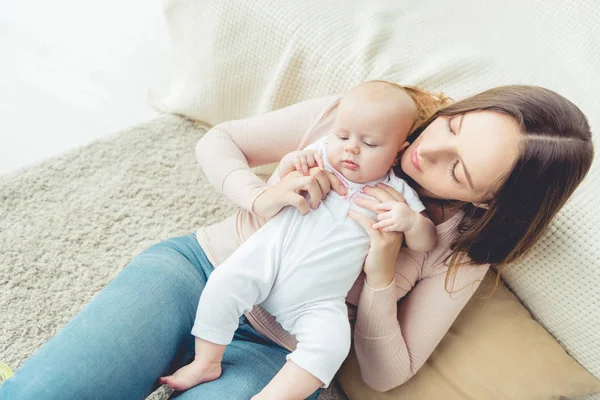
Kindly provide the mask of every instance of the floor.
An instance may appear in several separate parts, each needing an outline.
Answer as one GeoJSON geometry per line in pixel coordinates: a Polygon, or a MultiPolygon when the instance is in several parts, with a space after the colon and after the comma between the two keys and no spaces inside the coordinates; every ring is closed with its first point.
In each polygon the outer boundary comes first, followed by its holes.
{"type": "Polygon", "coordinates": [[[168,37],[162,13],[162,0],[142,0],[87,2],[75,0],[8,0],[3,3],[0,21],[0,174],[5,174],[118,131],[125,127],[153,117],[156,113],[147,102],[148,90],[160,97],[166,95],[170,78],[168,37]]]}

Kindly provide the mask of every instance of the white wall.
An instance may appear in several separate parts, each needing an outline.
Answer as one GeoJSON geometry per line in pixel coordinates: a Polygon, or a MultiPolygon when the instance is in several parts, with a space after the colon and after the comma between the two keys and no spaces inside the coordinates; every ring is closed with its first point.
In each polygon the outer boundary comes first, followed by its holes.
{"type": "Polygon", "coordinates": [[[6,173],[115,132],[127,126],[152,118],[156,114],[146,101],[146,90],[149,89],[160,96],[166,94],[170,77],[170,64],[168,52],[168,36],[162,14],[162,0],[104,0],[95,2],[76,0],[5,0],[0,7],[0,173],[6,173]]]}

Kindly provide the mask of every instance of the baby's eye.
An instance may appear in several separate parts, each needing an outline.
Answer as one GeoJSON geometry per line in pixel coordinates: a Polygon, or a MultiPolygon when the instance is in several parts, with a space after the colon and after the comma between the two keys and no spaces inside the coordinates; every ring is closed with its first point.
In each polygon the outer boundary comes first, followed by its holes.
{"type": "Polygon", "coordinates": [[[378,145],[374,144],[373,144],[365,142],[363,143],[369,147],[375,147],[378,145]]]}

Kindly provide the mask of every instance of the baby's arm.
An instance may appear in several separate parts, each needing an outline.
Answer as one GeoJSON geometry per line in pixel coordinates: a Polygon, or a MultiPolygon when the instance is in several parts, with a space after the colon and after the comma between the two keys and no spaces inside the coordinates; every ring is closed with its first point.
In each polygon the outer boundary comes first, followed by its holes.
{"type": "Polygon", "coordinates": [[[437,234],[435,226],[431,220],[428,217],[425,212],[416,213],[415,220],[411,229],[404,232],[405,236],[405,240],[407,247],[414,251],[421,252],[425,252],[431,250],[434,246],[436,242],[436,238],[437,234]]]}
{"type": "Polygon", "coordinates": [[[377,215],[378,222],[373,225],[373,229],[382,229],[386,231],[397,231],[405,233],[405,241],[408,248],[418,252],[425,252],[430,250],[434,247],[437,237],[437,232],[434,224],[428,217],[424,210],[425,209],[416,192],[403,181],[397,181],[391,186],[380,184],[383,187],[388,187],[391,192],[395,192],[395,201],[389,201],[378,204],[375,209],[386,211],[377,215]]]}
{"type": "Polygon", "coordinates": [[[435,226],[428,217],[425,212],[418,212],[412,209],[407,203],[399,201],[388,201],[377,205],[376,209],[387,211],[378,215],[378,222],[373,225],[373,229],[382,229],[385,231],[396,231],[405,233],[405,241],[408,247],[413,250],[419,252],[423,252],[431,250],[435,244],[437,234],[435,226]]]}

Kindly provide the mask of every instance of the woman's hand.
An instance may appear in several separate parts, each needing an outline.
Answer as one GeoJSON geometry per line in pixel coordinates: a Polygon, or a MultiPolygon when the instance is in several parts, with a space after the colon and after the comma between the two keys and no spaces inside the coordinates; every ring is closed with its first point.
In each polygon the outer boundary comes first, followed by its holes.
{"type": "MultiPolygon", "coordinates": [[[[367,282],[372,288],[382,288],[386,287],[393,281],[395,274],[395,264],[402,244],[404,239],[404,234],[400,232],[374,228],[377,222],[362,213],[356,212],[350,212],[349,216],[359,223],[365,229],[371,240],[371,246],[364,265],[364,270],[367,282]]],[[[368,195],[375,198],[377,200],[372,200],[357,198],[354,201],[358,206],[375,212],[379,216],[384,213],[387,213],[386,207],[377,207],[382,203],[389,205],[393,202],[405,202],[403,196],[394,189],[389,186],[382,184],[378,184],[377,187],[365,187],[364,192],[368,195]]]]}
{"type": "Polygon", "coordinates": [[[254,213],[262,217],[269,218],[274,216],[284,207],[290,205],[299,209],[302,214],[306,214],[311,208],[315,209],[331,189],[343,196],[348,193],[338,178],[333,174],[318,167],[309,168],[308,176],[304,176],[301,172],[295,171],[288,174],[275,184],[271,186],[258,196],[254,203],[253,208],[254,213]],[[310,207],[303,195],[307,191],[310,196],[310,207]]]}

